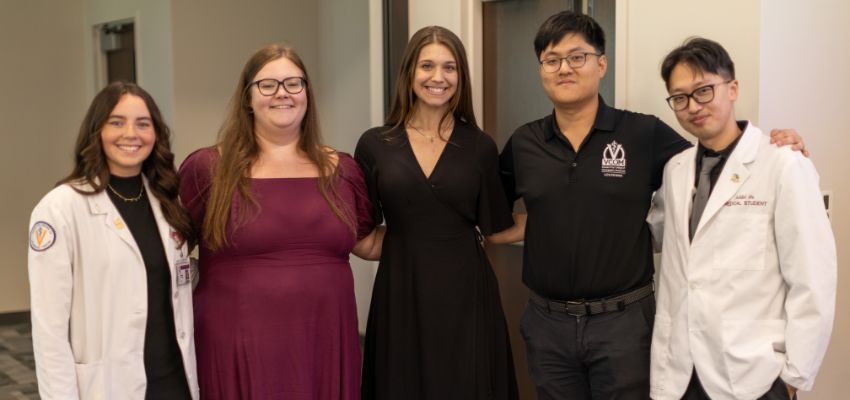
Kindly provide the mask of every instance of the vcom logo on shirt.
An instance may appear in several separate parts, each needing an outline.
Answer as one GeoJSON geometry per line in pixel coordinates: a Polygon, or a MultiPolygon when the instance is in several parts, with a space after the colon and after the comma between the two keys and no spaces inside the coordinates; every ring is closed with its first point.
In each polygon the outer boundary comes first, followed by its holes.
{"type": "Polygon", "coordinates": [[[603,152],[601,164],[601,171],[604,176],[609,177],[623,177],[626,173],[626,154],[622,144],[612,141],[611,143],[607,144],[603,152]]]}

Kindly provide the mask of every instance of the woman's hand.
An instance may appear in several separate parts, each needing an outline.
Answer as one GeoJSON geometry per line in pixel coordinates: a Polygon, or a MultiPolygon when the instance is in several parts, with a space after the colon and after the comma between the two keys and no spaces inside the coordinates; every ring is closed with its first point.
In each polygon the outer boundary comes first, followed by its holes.
{"type": "Polygon", "coordinates": [[[379,225],[365,237],[356,243],[352,251],[354,255],[365,260],[379,260],[381,255],[382,244],[386,229],[386,225],[379,225]]]}
{"type": "Polygon", "coordinates": [[[500,244],[515,243],[524,240],[526,223],[527,217],[527,213],[513,213],[514,225],[507,229],[493,234],[486,237],[486,241],[489,243],[500,244]]]}

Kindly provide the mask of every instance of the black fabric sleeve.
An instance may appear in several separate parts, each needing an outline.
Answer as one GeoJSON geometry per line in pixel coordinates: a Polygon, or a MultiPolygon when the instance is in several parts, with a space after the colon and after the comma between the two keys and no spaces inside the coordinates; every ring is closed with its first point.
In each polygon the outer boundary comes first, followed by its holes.
{"type": "Polygon", "coordinates": [[[513,209],[515,201],[519,198],[516,193],[516,185],[513,154],[513,136],[506,143],[499,157],[499,176],[502,183],[505,198],[506,198],[509,209],[513,209]]]}
{"type": "Polygon", "coordinates": [[[684,138],[668,125],[655,116],[655,125],[653,135],[653,142],[652,189],[656,190],[660,187],[662,180],[664,167],[670,158],[682,151],[694,145],[684,138]]]}
{"type": "Polygon", "coordinates": [[[363,173],[369,198],[372,204],[372,218],[374,226],[379,225],[383,222],[383,215],[378,187],[376,161],[374,155],[375,147],[379,142],[380,138],[375,134],[373,129],[362,134],[356,146],[354,158],[360,167],[363,173]]]}
{"type": "Polygon", "coordinates": [[[492,139],[484,133],[480,132],[477,146],[478,166],[480,173],[480,185],[477,202],[477,224],[480,230],[486,236],[510,228],[513,224],[513,218],[500,180],[498,150],[492,139]]]}

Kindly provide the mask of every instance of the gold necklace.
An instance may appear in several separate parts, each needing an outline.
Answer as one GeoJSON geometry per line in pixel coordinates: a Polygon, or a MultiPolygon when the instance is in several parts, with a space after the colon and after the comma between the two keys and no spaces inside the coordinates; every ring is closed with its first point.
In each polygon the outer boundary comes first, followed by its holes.
{"type": "Polygon", "coordinates": [[[139,194],[135,197],[131,198],[125,197],[122,195],[115,189],[110,185],[112,184],[107,184],[108,188],[117,196],[122,200],[126,202],[136,202],[140,200],[144,192],[144,185],[141,186],[141,189],[139,194]]]}
{"type": "Polygon", "coordinates": [[[432,136],[426,135],[413,125],[407,125],[414,130],[422,136],[427,139],[428,139],[429,143],[433,143],[435,138],[435,136],[432,136]]]}

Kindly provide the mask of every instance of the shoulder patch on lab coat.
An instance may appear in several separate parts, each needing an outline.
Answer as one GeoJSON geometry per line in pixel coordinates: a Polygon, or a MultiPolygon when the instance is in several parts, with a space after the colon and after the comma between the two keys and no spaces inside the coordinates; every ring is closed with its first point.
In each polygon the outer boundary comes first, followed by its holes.
{"type": "Polygon", "coordinates": [[[31,248],[35,251],[44,251],[50,248],[55,243],[56,237],[55,229],[48,223],[43,221],[37,221],[31,228],[29,236],[29,243],[31,248]]]}

